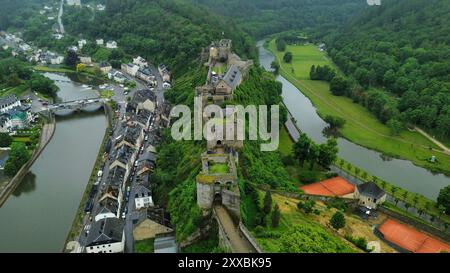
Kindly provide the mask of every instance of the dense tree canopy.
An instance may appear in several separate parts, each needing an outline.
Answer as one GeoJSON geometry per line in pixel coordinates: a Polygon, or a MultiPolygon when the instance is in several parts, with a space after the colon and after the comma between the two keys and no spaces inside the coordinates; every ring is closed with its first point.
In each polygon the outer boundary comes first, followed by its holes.
{"type": "Polygon", "coordinates": [[[450,23],[450,2],[438,0],[385,0],[382,5],[369,7],[360,15],[334,33],[326,38],[330,55],[346,75],[353,77],[363,88],[376,87],[383,90],[373,91],[366,93],[348,91],[346,94],[360,101],[366,100],[365,105],[385,123],[393,118],[421,126],[445,137],[450,137],[450,23]],[[391,98],[395,95],[399,100],[391,98]]]}

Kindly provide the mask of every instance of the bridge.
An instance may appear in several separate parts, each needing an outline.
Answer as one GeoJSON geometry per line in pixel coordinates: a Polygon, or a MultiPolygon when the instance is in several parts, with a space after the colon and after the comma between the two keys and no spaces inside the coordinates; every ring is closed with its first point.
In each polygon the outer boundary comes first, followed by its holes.
{"type": "Polygon", "coordinates": [[[93,99],[86,99],[70,101],[63,102],[45,106],[34,112],[37,113],[43,113],[48,112],[57,115],[67,115],[76,112],[82,111],[91,112],[96,111],[104,106],[104,104],[108,102],[108,99],[91,98],[93,99]]]}

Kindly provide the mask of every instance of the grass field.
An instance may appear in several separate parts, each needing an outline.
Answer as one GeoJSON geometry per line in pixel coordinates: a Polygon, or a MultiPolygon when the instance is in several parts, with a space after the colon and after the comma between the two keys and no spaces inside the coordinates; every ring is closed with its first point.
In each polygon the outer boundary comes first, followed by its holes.
{"type": "Polygon", "coordinates": [[[45,66],[35,66],[34,65],[33,70],[42,72],[46,72],[63,73],[76,73],[76,71],[74,70],[63,68],[53,68],[45,66]]]}
{"type": "Polygon", "coordinates": [[[285,155],[289,155],[292,153],[293,145],[294,143],[289,135],[284,125],[280,131],[280,137],[279,148],[278,148],[282,155],[287,156],[285,155]]]}
{"type": "Polygon", "coordinates": [[[450,156],[440,152],[430,150],[430,147],[434,149],[439,149],[436,145],[418,133],[405,130],[398,136],[392,136],[388,127],[380,122],[377,118],[361,105],[355,103],[350,99],[346,97],[340,97],[332,95],[327,82],[309,80],[309,73],[311,65],[323,65],[327,64],[335,67],[324,53],[319,51],[314,45],[288,46],[286,51],[293,52],[293,60],[292,64],[283,63],[282,59],[285,52],[277,52],[274,40],[269,43],[268,49],[275,54],[280,64],[280,73],[288,80],[304,93],[312,101],[321,117],[328,115],[338,116],[346,119],[346,124],[341,131],[342,136],[353,142],[371,149],[379,151],[390,156],[409,160],[422,167],[450,175],[450,156]],[[438,163],[433,163],[427,162],[433,154],[438,158],[438,163]]]}
{"type": "Polygon", "coordinates": [[[144,240],[135,242],[135,253],[154,253],[154,239],[146,239],[148,240],[144,240]]]}
{"type": "MultiPolygon", "coordinates": [[[[351,248],[354,252],[363,252],[345,239],[345,235],[351,235],[354,237],[362,237],[369,241],[380,241],[372,231],[372,226],[381,223],[385,218],[381,217],[373,222],[367,222],[350,213],[345,214],[347,226],[337,232],[328,225],[332,215],[336,212],[336,208],[328,208],[323,202],[316,202],[315,209],[321,212],[319,216],[313,213],[309,214],[303,214],[297,207],[298,200],[286,197],[276,194],[272,194],[273,203],[279,204],[281,215],[280,224],[278,228],[266,227],[266,232],[274,234],[278,233],[285,234],[289,232],[291,227],[297,225],[310,226],[320,230],[324,230],[333,238],[339,239],[351,248]]],[[[280,241],[276,236],[258,237],[256,240],[265,251],[270,253],[279,251],[280,247],[280,241]]],[[[386,244],[381,241],[381,252],[397,252],[386,244]]],[[[261,191],[260,195],[262,199],[264,195],[261,191]]]]}

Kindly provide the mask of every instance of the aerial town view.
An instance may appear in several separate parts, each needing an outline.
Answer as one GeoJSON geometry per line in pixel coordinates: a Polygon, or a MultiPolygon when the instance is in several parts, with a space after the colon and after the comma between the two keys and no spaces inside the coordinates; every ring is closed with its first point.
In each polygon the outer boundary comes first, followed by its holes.
{"type": "MultiPolygon", "coordinates": [[[[0,0],[0,253],[175,253],[185,255],[197,253],[266,255],[276,253],[364,254],[450,253],[450,0],[44,0],[0,0]]],[[[259,266],[271,267],[270,260],[259,260],[259,266]]],[[[189,261],[180,260],[180,267],[189,267],[189,261]]]]}

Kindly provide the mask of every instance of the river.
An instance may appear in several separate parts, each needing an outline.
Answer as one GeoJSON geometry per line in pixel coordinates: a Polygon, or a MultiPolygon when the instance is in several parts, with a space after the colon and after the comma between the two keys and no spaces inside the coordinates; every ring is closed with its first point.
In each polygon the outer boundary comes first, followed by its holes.
{"type": "MultiPolygon", "coordinates": [[[[65,240],[70,228],[90,175],[103,137],[107,126],[107,120],[102,110],[92,113],[78,113],[74,115],[63,117],[57,117],[56,131],[53,138],[32,167],[29,173],[23,181],[0,209],[0,252],[59,252],[63,250],[65,240]]],[[[45,74],[48,78],[70,82],[55,82],[61,88],[57,96],[63,101],[67,101],[98,96],[93,90],[86,88],[64,76],[53,74],[45,74]]]]}
{"type": "MultiPolygon", "coordinates": [[[[380,153],[363,147],[342,138],[338,138],[339,150],[339,156],[345,160],[373,175],[412,192],[419,193],[431,199],[436,200],[440,189],[450,184],[450,178],[440,174],[434,174],[424,168],[418,167],[409,161],[396,159],[387,159],[380,153]]],[[[322,143],[327,140],[323,135],[322,131],[327,125],[320,117],[317,113],[316,109],[309,99],[287,80],[280,75],[276,79],[283,84],[283,90],[282,94],[285,104],[296,120],[299,128],[316,142],[322,143]]],[[[264,41],[259,41],[258,44],[260,64],[267,70],[271,71],[270,65],[274,59],[274,55],[263,47],[264,41]]]]}

